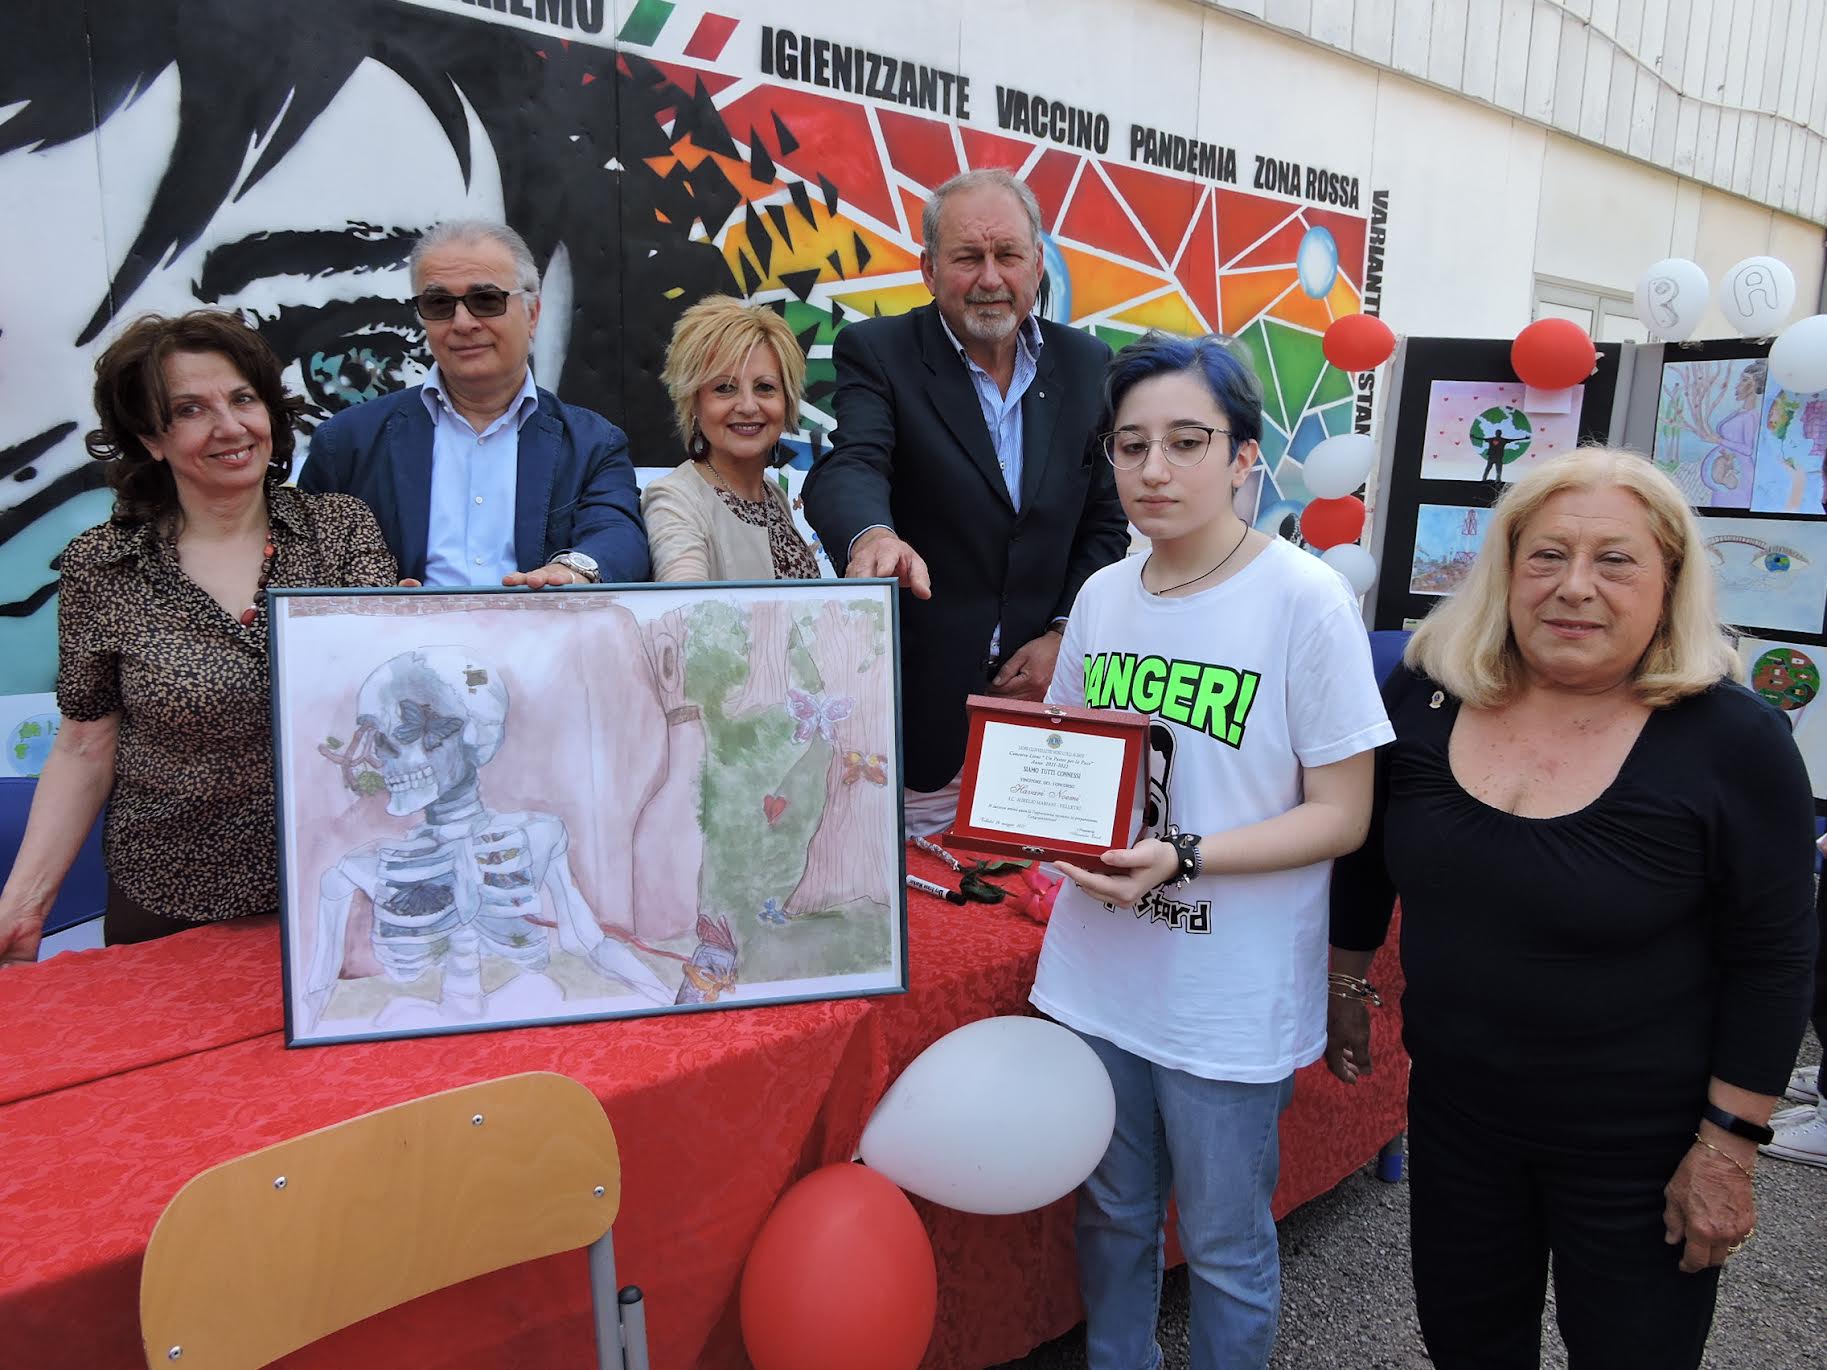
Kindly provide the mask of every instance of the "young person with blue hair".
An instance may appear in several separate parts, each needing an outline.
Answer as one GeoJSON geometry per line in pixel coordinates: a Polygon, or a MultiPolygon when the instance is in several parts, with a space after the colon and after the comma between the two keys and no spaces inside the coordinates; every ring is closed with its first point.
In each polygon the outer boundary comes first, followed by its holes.
{"type": "MultiPolygon", "coordinates": [[[[1116,355],[1106,378],[1111,430],[1103,440],[1125,512],[1152,549],[1091,575],[1074,603],[1048,700],[1151,714],[1149,798],[1136,845],[1103,854],[1104,872],[1072,867],[1048,927],[1031,1001],[1084,1038],[1109,1069],[1118,1107],[1109,1151],[1080,1193],[1076,1228],[1092,1370],[1149,1370],[1162,1362],[1155,1336],[1162,1265],[1162,1224],[1170,1191],[1178,1198],[1180,1240],[1190,1268],[1192,1365],[1202,1370],[1267,1367],[1280,1313],[1278,1250],[1270,1203],[1279,1173],[1278,1124],[1298,1070],[1325,1051],[1330,861],[1362,843],[1372,805],[1373,749],[1392,738],[1357,603],[1343,579],[1314,556],[1253,529],[1234,511],[1233,495],[1260,456],[1261,394],[1257,379],[1221,339],[1147,337],[1116,355]]],[[[1337,992],[1368,992],[1361,980],[1337,992]]]]}

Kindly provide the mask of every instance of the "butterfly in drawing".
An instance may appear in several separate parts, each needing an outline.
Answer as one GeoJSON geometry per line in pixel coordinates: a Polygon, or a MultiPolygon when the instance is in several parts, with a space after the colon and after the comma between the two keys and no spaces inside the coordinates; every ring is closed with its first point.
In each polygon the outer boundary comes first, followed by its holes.
{"type": "Polygon", "coordinates": [[[410,744],[423,738],[425,750],[434,750],[446,739],[462,731],[464,724],[461,718],[441,715],[433,707],[408,699],[399,701],[401,724],[390,734],[396,742],[410,744]]]}
{"type": "Polygon", "coordinates": [[[797,744],[807,743],[815,733],[834,745],[836,725],[850,717],[854,709],[854,701],[848,696],[828,696],[822,693],[811,693],[789,685],[786,709],[795,722],[793,741],[797,744]]]}
{"type": "Polygon", "coordinates": [[[859,779],[865,779],[878,786],[885,786],[887,781],[885,768],[886,757],[879,753],[865,753],[855,750],[847,750],[843,755],[842,783],[848,785],[853,784],[859,779]]]}
{"type": "Polygon", "coordinates": [[[760,921],[778,926],[785,926],[790,917],[782,907],[778,899],[774,897],[769,897],[764,902],[763,906],[758,915],[760,921]]]}

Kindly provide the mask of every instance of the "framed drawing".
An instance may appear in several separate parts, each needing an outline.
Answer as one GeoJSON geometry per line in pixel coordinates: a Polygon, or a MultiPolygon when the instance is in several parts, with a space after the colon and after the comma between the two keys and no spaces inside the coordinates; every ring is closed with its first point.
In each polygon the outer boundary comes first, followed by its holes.
{"type": "Polygon", "coordinates": [[[850,581],[571,588],[567,590],[272,591],[272,672],[287,1042],[304,1045],[903,991],[906,987],[896,593],[892,581],[850,581]]]}

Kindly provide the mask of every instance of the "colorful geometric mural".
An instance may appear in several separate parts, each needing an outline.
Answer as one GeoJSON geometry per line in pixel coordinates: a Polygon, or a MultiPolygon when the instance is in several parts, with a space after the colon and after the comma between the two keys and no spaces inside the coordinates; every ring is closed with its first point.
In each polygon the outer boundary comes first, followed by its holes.
{"type": "MultiPolygon", "coordinates": [[[[312,424],[349,405],[418,381],[430,363],[404,263],[415,234],[444,216],[503,216],[526,236],[546,282],[535,364],[541,383],[625,427],[638,466],[671,466],[683,457],[659,374],[670,330],[684,309],[708,292],[737,292],[778,306],[807,351],[811,367],[799,466],[826,445],[833,425],[831,340],[847,323],[926,302],[918,271],[921,208],[932,187],[963,168],[1005,166],[1032,185],[1046,220],[1045,316],[1094,331],[1116,348],[1149,328],[1234,334],[1264,381],[1266,480],[1255,484],[1257,524],[1288,532],[1306,499],[1300,458],[1355,419],[1351,379],[1324,364],[1319,336],[1332,319],[1358,309],[1366,265],[1368,218],[1144,165],[984,128],[995,116],[989,91],[964,122],[899,101],[813,88],[753,70],[765,22],[660,0],[626,6],[612,47],[601,2],[535,7],[571,29],[453,0],[340,0],[336,6],[249,6],[241,1],[13,0],[9,41],[0,45],[0,197],[31,210],[0,218],[0,243],[53,287],[0,297],[0,695],[49,689],[54,668],[57,558],[71,535],[107,516],[102,468],[83,451],[94,356],[131,316],[208,305],[241,310],[276,347],[312,424]]],[[[872,32],[868,7],[856,7],[856,35],[872,32]]]]}
{"type": "MultiPolygon", "coordinates": [[[[810,356],[803,462],[832,426],[830,340],[847,322],[916,307],[931,299],[920,280],[921,211],[931,189],[961,170],[1000,166],[1024,178],[1039,200],[1046,234],[1047,283],[1039,306],[1046,317],[1088,329],[1117,349],[1152,328],[1179,334],[1226,332],[1246,350],[1264,386],[1264,454],[1269,480],[1261,489],[1257,520],[1269,528],[1287,524],[1308,499],[1299,462],[1320,440],[1352,429],[1355,397],[1351,377],[1324,362],[1320,336],[1335,318],[1359,311],[1368,236],[1366,216],[1309,206],[836,95],[732,78],[686,60],[634,60],[717,111],[724,147],[706,147],[702,117],[688,121],[667,155],[645,163],[664,178],[726,181],[742,207],[717,228],[693,228],[720,249],[746,295],[779,302],[810,356]]],[[[715,18],[706,13],[687,52],[715,18]]]]}

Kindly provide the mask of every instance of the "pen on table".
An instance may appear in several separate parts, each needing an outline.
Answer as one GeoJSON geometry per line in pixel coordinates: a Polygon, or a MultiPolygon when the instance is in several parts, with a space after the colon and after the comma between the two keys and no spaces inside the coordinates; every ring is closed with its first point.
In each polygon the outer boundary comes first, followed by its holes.
{"type": "Polygon", "coordinates": [[[909,874],[905,879],[908,887],[942,898],[949,902],[961,905],[967,902],[963,894],[937,883],[909,874]]]}

